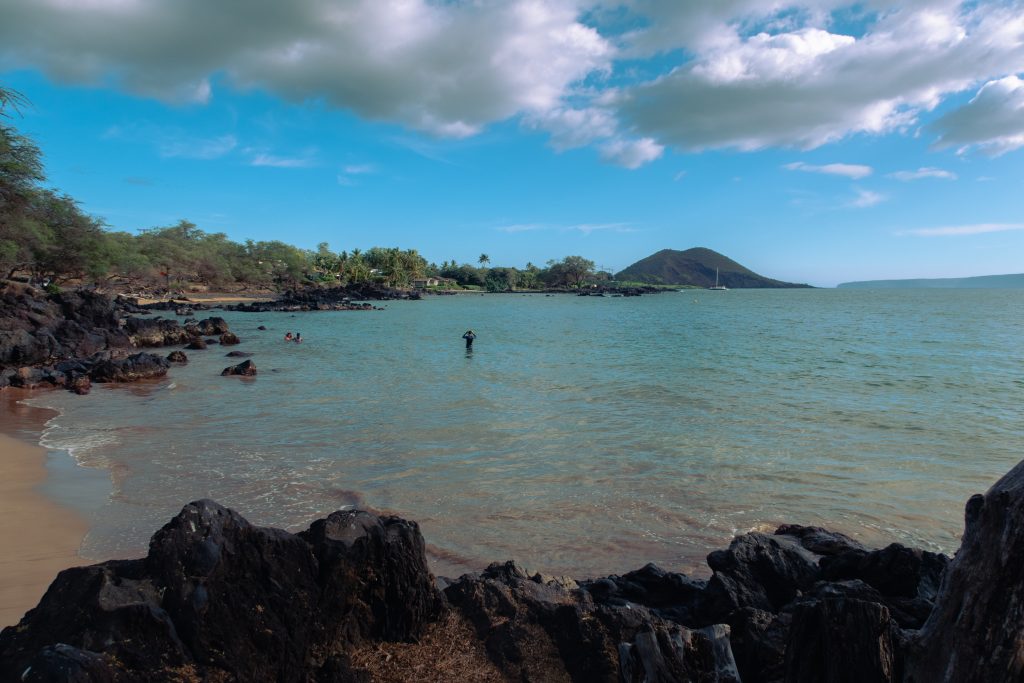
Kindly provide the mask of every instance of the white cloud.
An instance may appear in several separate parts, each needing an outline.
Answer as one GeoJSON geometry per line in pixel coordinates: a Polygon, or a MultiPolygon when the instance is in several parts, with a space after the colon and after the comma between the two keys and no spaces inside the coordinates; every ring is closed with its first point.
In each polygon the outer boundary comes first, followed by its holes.
{"type": "Polygon", "coordinates": [[[530,232],[540,230],[550,229],[550,227],[540,224],[514,224],[510,225],[500,226],[494,229],[498,231],[512,234],[523,232],[530,232]]]}
{"type": "Polygon", "coordinates": [[[860,179],[869,176],[874,172],[871,166],[839,163],[821,165],[813,165],[800,162],[794,162],[782,166],[786,169],[817,173],[842,176],[853,179],[860,179]]]}
{"type": "Polygon", "coordinates": [[[855,135],[916,134],[923,116],[952,95],[983,86],[971,102],[922,130],[937,133],[940,145],[997,155],[1024,146],[1024,90],[1016,74],[1024,73],[1024,0],[714,0],[296,0],[287,3],[241,0],[152,2],[139,0],[4,0],[0,36],[0,68],[37,67],[61,82],[111,85],[136,94],[201,105],[216,96],[215,87],[258,88],[294,102],[318,100],[370,120],[392,122],[436,136],[457,139],[475,135],[491,123],[517,117],[524,125],[547,132],[556,151],[594,145],[606,160],[634,169],[659,157],[666,146],[689,151],[719,148],[753,150],[771,147],[810,149],[855,135]],[[641,27],[621,33],[622,25],[641,27]]]}
{"type": "Polygon", "coordinates": [[[997,156],[1024,146],[1024,80],[1013,75],[985,83],[969,103],[941,117],[931,127],[939,133],[938,147],[958,147],[963,152],[975,147],[992,156],[997,156]]]}
{"type": "Polygon", "coordinates": [[[260,167],[293,168],[307,168],[315,165],[315,161],[309,157],[284,157],[263,153],[255,153],[250,162],[250,165],[260,167]]]}
{"type": "Polygon", "coordinates": [[[842,35],[829,31],[836,8],[849,8],[850,2],[759,2],[730,0],[720,3],[687,3],[664,0],[635,0],[632,6],[662,20],[631,36],[634,50],[688,49],[694,59],[651,81],[623,88],[617,99],[625,123],[637,133],[686,150],[721,148],[752,150],[775,146],[810,149],[856,134],[885,134],[909,130],[924,112],[932,109],[948,96],[994,76],[1024,69],[1024,15],[1017,3],[976,3],[935,0],[902,3],[875,1],[865,14],[865,29],[857,35],[842,35]],[[751,26],[773,25],[772,29],[750,33],[751,26]],[[663,26],[679,28],[676,39],[663,26]],[[685,25],[692,19],[703,35],[685,25]],[[693,5],[713,5],[715,9],[697,9],[693,5]]]}
{"type": "Polygon", "coordinates": [[[377,172],[376,166],[372,164],[353,164],[351,165],[346,165],[343,169],[343,173],[350,175],[363,175],[377,172]]]}
{"type": "Polygon", "coordinates": [[[258,87],[297,102],[318,98],[368,119],[392,121],[438,136],[458,138],[473,135],[489,123],[521,114],[541,113],[561,107],[571,85],[609,68],[615,49],[597,30],[580,22],[577,0],[482,0],[478,2],[435,2],[431,0],[296,0],[287,3],[240,0],[152,2],[116,0],[6,0],[0,30],[0,62],[6,66],[38,66],[61,81],[96,84],[111,82],[131,92],[178,102],[206,102],[211,96],[209,78],[213,73],[224,74],[228,83],[240,87],[258,87]]]}
{"type": "Polygon", "coordinates": [[[211,137],[200,137],[189,134],[179,128],[159,126],[147,123],[139,123],[123,126],[111,126],[103,134],[103,138],[155,145],[158,155],[164,158],[178,158],[204,160],[220,159],[238,147],[238,140],[233,134],[227,134],[211,137]]]}
{"type": "Polygon", "coordinates": [[[608,223],[606,224],[582,224],[571,226],[565,229],[581,232],[586,235],[599,231],[607,231],[619,233],[629,233],[636,232],[636,229],[625,223],[608,223]]]}
{"type": "Polygon", "coordinates": [[[1024,224],[1018,223],[986,223],[984,224],[973,224],[928,228],[914,229],[896,232],[897,235],[907,235],[928,237],[961,236],[1000,232],[1024,230],[1024,224]]]}
{"type": "Polygon", "coordinates": [[[857,195],[855,199],[848,203],[848,207],[859,208],[866,208],[877,205],[887,198],[883,195],[876,192],[859,188],[855,188],[857,195]]]}
{"type": "Polygon", "coordinates": [[[638,231],[628,223],[586,223],[566,225],[535,223],[526,223],[500,226],[494,230],[512,234],[525,232],[544,231],[571,232],[578,232],[588,236],[595,232],[604,231],[620,233],[630,233],[638,231]]]}
{"type": "Polygon", "coordinates": [[[631,169],[635,169],[658,158],[662,155],[664,148],[650,137],[634,140],[612,139],[601,145],[600,149],[602,158],[608,161],[631,169]]]}
{"type": "Polygon", "coordinates": [[[941,169],[932,167],[922,167],[915,171],[900,171],[888,174],[888,177],[905,182],[930,178],[950,180],[955,180],[959,177],[955,173],[941,169]]]}

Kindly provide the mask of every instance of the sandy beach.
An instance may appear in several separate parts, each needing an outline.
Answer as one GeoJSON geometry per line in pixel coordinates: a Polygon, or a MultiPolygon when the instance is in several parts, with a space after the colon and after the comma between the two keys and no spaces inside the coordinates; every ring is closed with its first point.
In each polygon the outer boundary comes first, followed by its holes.
{"type": "Polygon", "coordinates": [[[77,553],[88,526],[85,521],[72,511],[57,504],[40,493],[38,488],[46,479],[46,451],[28,440],[33,431],[41,428],[48,412],[19,404],[17,400],[24,394],[8,389],[0,397],[0,519],[4,520],[0,526],[0,627],[16,624],[27,610],[35,606],[59,571],[69,567],[86,563],[77,553]]]}

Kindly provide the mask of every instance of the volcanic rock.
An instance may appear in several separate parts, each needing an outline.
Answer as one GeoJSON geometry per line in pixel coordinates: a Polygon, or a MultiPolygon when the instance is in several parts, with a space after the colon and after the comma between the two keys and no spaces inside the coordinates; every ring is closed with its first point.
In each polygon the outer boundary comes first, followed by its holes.
{"type": "Polygon", "coordinates": [[[92,381],[103,383],[110,382],[131,382],[143,379],[150,379],[165,376],[170,366],[170,362],[165,358],[149,353],[142,353],[135,354],[122,358],[116,358],[112,357],[101,360],[92,366],[89,375],[92,381]]]}
{"type": "Polygon", "coordinates": [[[237,365],[228,367],[223,370],[221,374],[223,376],[229,376],[233,375],[242,376],[256,376],[257,370],[253,361],[248,360],[237,365]]]}
{"type": "Polygon", "coordinates": [[[124,328],[134,346],[139,347],[155,347],[187,343],[191,337],[187,330],[181,327],[177,321],[159,318],[151,319],[130,317],[126,319],[124,328]]]}

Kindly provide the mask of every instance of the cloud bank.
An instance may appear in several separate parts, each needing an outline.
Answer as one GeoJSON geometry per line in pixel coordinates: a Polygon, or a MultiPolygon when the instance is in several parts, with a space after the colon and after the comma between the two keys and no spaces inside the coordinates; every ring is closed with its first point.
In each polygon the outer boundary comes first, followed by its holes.
{"type": "Polygon", "coordinates": [[[97,84],[171,102],[202,104],[217,96],[217,88],[262,89],[293,102],[321,101],[369,120],[391,122],[434,136],[453,139],[476,135],[491,123],[513,119],[547,134],[556,151],[592,145],[603,159],[632,169],[657,160],[665,150],[815,148],[855,135],[903,134],[919,129],[929,113],[956,93],[969,93],[973,99],[924,127],[940,146],[999,155],[1024,147],[1024,1],[959,2],[955,0],[722,0],[710,3],[662,0],[301,0],[285,3],[268,0],[174,0],[5,0],[0,30],[0,66],[38,68],[61,82],[97,84]]]}

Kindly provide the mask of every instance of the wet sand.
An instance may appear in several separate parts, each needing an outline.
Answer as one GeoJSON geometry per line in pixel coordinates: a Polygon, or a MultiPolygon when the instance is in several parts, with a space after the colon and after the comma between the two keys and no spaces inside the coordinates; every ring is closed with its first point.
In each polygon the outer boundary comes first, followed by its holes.
{"type": "Polygon", "coordinates": [[[0,395],[0,627],[16,624],[27,610],[35,606],[59,571],[69,567],[88,563],[77,554],[82,540],[88,530],[87,522],[72,511],[45,497],[38,489],[47,478],[46,461],[47,451],[32,441],[52,412],[22,405],[16,401],[29,393],[8,389],[0,395]]]}

